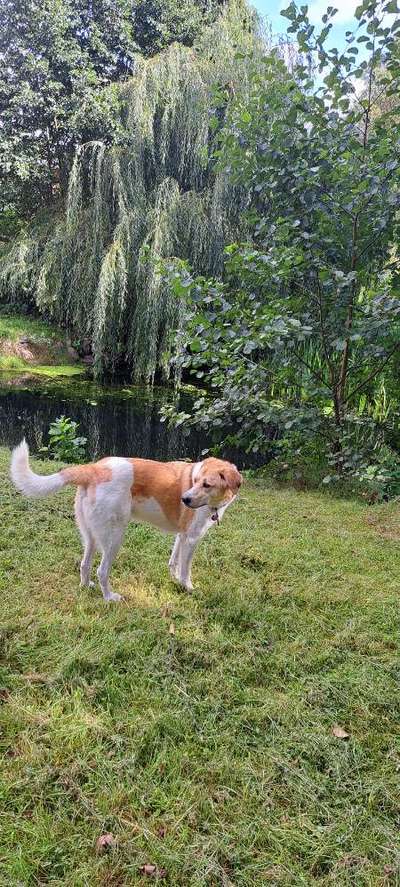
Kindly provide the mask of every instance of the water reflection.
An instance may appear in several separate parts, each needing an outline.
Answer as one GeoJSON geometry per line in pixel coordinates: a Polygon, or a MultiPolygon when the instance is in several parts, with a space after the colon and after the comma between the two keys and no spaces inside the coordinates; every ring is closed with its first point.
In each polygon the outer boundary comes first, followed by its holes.
{"type": "MultiPolygon", "coordinates": [[[[188,458],[194,460],[200,457],[203,450],[210,446],[210,436],[206,433],[182,428],[171,428],[160,421],[159,414],[160,403],[171,395],[169,391],[160,389],[151,390],[145,389],[107,389],[74,380],[65,384],[32,382],[26,387],[11,385],[0,387],[0,444],[10,446],[17,444],[25,436],[32,451],[37,452],[41,446],[48,442],[47,433],[50,423],[63,413],[80,423],[79,433],[88,438],[88,452],[92,460],[107,455],[132,455],[163,460],[188,458]]],[[[237,449],[224,453],[241,467],[255,464],[255,459],[247,456],[237,449]]]]}

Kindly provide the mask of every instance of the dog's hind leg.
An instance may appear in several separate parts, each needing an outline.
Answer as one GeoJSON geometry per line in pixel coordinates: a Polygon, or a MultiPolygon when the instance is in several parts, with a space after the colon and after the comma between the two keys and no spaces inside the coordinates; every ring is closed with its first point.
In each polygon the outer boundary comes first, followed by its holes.
{"type": "Polygon", "coordinates": [[[89,536],[88,537],[85,544],[83,556],[80,566],[80,581],[81,587],[87,586],[92,588],[96,585],[90,578],[93,559],[95,552],[95,544],[93,538],[89,536]]]}
{"type": "Polygon", "coordinates": [[[104,600],[109,601],[120,601],[122,596],[112,591],[109,581],[109,576],[113,561],[122,543],[126,527],[105,527],[105,532],[100,534],[96,533],[96,542],[101,552],[102,556],[100,564],[97,573],[104,600]]]}
{"type": "Polygon", "coordinates": [[[116,457],[110,457],[106,463],[112,473],[111,479],[88,488],[87,494],[82,498],[81,503],[84,519],[84,523],[97,549],[101,554],[101,561],[97,573],[104,600],[109,601],[121,601],[121,596],[113,592],[109,583],[109,576],[113,561],[121,545],[131,514],[131,488],[133,480],[133,474],[132,467],[127,460],[116,457]]]}
{"type": "Polygon", "coordinates": [[[93,588],[95,583],[90,580],[92,564],[96,548],[94,539],[85,520],[82,505],[82,498],[86,495],[86,491],[82,488],[78,488],[75,501],[75,511],[76,521],[81,537],[84,549],[83,555],[80,566],[80,581],[81,587],[88,586],[93,588]]]}

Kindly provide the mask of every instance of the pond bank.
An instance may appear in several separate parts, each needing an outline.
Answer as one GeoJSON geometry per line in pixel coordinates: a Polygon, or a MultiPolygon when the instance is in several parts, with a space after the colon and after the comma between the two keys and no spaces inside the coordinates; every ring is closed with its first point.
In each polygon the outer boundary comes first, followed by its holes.
{"type": "Polygon", "coordinates": [[[65,332],[52,325],[34,317],[9,314],[0,312],[0,372],[27,372],[52,377],[78,375],[85,372],[85,364],[79,360],[79,356],[75,350],[69,343],[65,332]]]}
{"type": "MultiPolygon", "coordinates": [[[[32,451],[37,453],[48,441],[49,424],[63,414],[79,423],[79,434],[87,438],[87,452],[90,459],[96,459],[108,455],[132,455],[163,460],[174,459],[198,460],[219,441],[220,430],[198,431],[183,425],[178,428],[171,428],[160,420],[160,408],[174,396],[171,388],[124,385],[103,385],[93,382],[89,377],[88,355],[79,362],[77,353],[64,332],[38,318],[0,313],[0,446],[14,446],[25,436],[32,451]]],[[[221,454],[235,462],[241,468],[261,466],[267,461],[264,457],[249,455],[235,448],[225,448],[221,454]]],[[[180,396],[181,409],[188,407],[198,391],[189,387],[180,396]]]]}

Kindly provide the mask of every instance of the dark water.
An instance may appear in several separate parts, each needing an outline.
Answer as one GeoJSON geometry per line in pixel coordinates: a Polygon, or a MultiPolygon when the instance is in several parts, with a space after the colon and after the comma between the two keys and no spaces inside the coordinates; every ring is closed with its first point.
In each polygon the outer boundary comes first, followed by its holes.
{"type": "MultiPolygon", "coordinates": [[[[47,434],[50,423],[61,415],[66,415],[79,423],[79,434],[88,438],[87,451],[92,460],[108,455],[127,455],[164,460],[189,458],[195,460],[214,443],[209,434],[183,428],[172,428],[160,421],[159,412],[161,404],[170,398],[171,394],[167,389],[125,388],[108,388],[75,379],[49,382],[0,378],[0,445],[14,446],[25,436],[32,451],[37,452],[40,447],[49,443],[47,434]]],[[[242,467],[254,466],[258,461],[238,450],[231,449],[220,453],[242,467]]]]}

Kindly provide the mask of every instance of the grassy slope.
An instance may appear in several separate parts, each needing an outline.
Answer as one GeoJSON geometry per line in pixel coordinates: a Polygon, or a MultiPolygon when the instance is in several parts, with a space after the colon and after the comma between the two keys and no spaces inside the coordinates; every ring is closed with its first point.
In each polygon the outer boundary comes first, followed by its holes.
{"type": "Polygon", "coordinates": [[[65,341],[65,334],[56,327],[46,323],[40,319],[19,315],[11,315],[0,313],[0,371],[23,371],[29,369],[36,374],[48,376],[69,376],[83,373],[82,365],[72,363],[65,347],[60,349],[57,344],[65,341]],[[27,336],[33,341],[43,342],[57,355],[58,361],[56,365],[36,365],[18,356],[1,353],[2,340],[12,343],[16,342],[23,336],[27,336]]]}
{"type": "Polygon", "coordinates": [[[39,339],[43,338],[55,342],[63,338],[63,333],[55,327],[51,326],[41,319],[23,315],[0,313],[0,335],[8,338],[13,341],[16,341],[24,335],[30,335],[39,339]]]}
{"type": "Polygon", "coordinates": [[[221,527],[208,535],[197,555],[194,572],[199,589],[192,598],[178,592],[167,577],[168,538],[148,528],[131,526],[114,570],[114,587],[127,598],[123,605],[104,605],[97,591],[79,591],[77,577],[79,545],[71,516],[72,494],[35,502],[16,497],[7,480],[8,453],[0,452],[2,525],[0,578],[2,598],[1,673],[2,760],[0,878],[4,885],[137,885],[152,882],[138,872],[141,864],[152,861],[167,870],[169,885],[369,885],[399,884],[399,748],[398,639],[400,570],[399,551],[400,518],[395,505],[372,510],[360,504],[248,483],[221,527]],[[95,854],[96,837],[108,830],[116,836],[119,846],[104,857],[95,854]],[[344,726],[351,736],[348,741],[332,736],[333,724],[344,726]]]}

